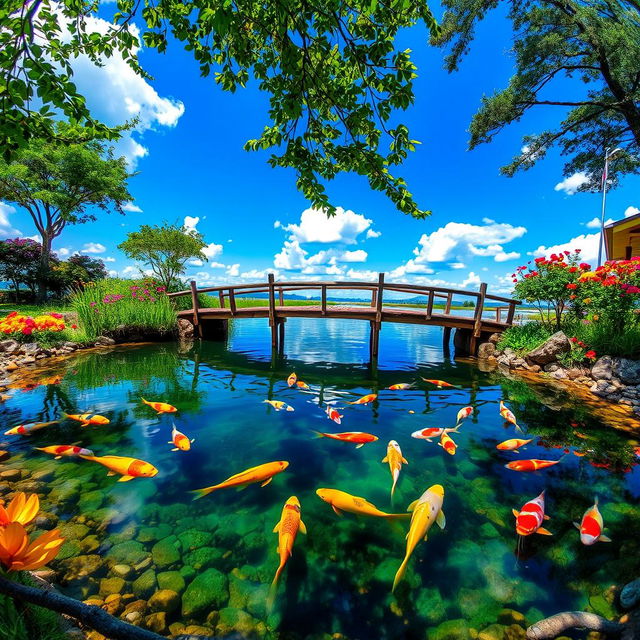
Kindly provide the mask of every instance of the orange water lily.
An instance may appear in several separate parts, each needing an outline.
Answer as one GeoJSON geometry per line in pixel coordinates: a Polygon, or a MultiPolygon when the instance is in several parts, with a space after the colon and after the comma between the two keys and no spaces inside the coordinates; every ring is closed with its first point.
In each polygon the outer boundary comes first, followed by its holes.
{"type": "Polygon", "coordinates": [[[0,506],[0,528],[14,522],[19,524],[26,525],[33,521],[39,510],[39,499],[36,494],[32,494],[27,497],[23,492],[19,492],[13,498],[7,507],[0,506]]]}
{"type": "Polygon", "coordinates": [[[46,532],[30,543],[27,533],[23,525],[17,522],[13,522],[0,530],[0,562],[9,571],[34,570],[44,566],[57,555],[64,541],[57,529],[46,532]]]}

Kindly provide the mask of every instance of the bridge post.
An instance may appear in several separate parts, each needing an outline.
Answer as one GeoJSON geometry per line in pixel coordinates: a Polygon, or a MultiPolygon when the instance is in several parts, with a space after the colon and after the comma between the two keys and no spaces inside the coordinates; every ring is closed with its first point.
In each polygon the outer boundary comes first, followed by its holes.
{"type": "Polygon", "coordinates": [[[378,285],[375,291],[375,306],[376,310],[375,321],[371,321],[370,344],[370,359],[373,364],[377,364],[379,349],[379,336],[381,325],[384,284],[385,275],[381,272],[379,275],[378,285]]]}
{"type": "Polygon", "coordinates": [[[268,273],[268,288],[269,310],[269,325],[271,328],[271,334],[272,350],[277,350],[278,342],[278,331],[275,308],[275,298],[274,277],[274,273],[268,273]]]}
{"type": "Polygon", "coordinates": [[[473,333],[472,333],[469,347],[470,353],[473,357],[475,355],[477,339],[480,337],[482,330],[482,316],[487,288],[487,283],[480,283],[480,292],[477,301],[474,316],[474,324],[473,333]]]}
{"type": "Polygon", "coordinates": [[[202,327],[200,323],[199,312],[199,303],[196,283],[194,280],[190,280],[190,285],[192,301],[193,318],[193,322],[194,326],[197,331],[199,337],[202,338],[202,327]]]}

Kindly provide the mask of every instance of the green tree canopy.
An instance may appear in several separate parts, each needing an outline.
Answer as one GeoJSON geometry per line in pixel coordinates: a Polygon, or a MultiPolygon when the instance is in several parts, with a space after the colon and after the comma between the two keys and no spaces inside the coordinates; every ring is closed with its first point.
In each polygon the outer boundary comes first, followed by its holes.
{"type": "MultiPolygon", "coordinates": [[[[9,282],[15,291],[15,301],[19,302],[19,292],[21,283],[33,291],[37,279],[39,262],[42,250],[40,243],[28,238],[16,238],[0,241],[0,279],[9,282]]],[[[55,255],[51,255],[50,259],[55,261],[55,255]]]]}
{"type": "MultiPolygon", "coordinates": [[[[401,211],[420,218],[430,212],[419,209],[402,178],[393,176],[389,169],[402,163],[415,144],[404,124],[391,122],[395,111],[407,109],[414,101],[413,84],[416,69],[408,51],[395,46],[398,31],[422,23],[435,35],[438,29],[425,0],[353,0],[349,3],[332,0],[245,0],[233,3],[227,0],[159,0],[141,3],[133,0],[118,0],[112,26],[103,33],[93,31],[87,19],[98,11],[98,2],[61,0],[6,0],[0,9],[0,100],[5,127],[0,127],[0,151],[10,155],[33,135],[69,139],[65,132],[56,131],[53,125],[56,109],[85,127],[84,133],[117,137],[120,133],[96,121],[72,81],[74,56],[85,54],[97,62],[117,52],[139,74],[146,75],[137,60],[138,40],[134,23],[142,26],[142,40],[146,46],[165,52],[170,34],[192,52],[203,76],[212,76],[221,89],[232,92],[252,81],[270,97],[269,121],[260,135],[244,145],[247,150],[271,150],[270,165],[295,169],[297,188],[317,207],[334,213],[323,184],[343,171],[365,175],[373,189],[384,192],[401,211]],[[43,106],[38,112],[33,110],[35,96],[43,106]]],[[[109,5],[100,4],[102,16],[109,5]]]]}
{"type": "MultiPolygon", "coordinates": [[[[557,110],[559,123],[556,128],[525,136],[521,152],[500,171],[511,177],[516,171],[530,168],[555,146],[568,158],[564,168],[565,176],[584,171],[589,179],[580,190],[598,189],[600,183],[604,150],[622,147],[626,152],[614,156],[609,177],[613,187],[619,174],[640,172],[640,2],[633,0],[508,0],[509,15],[513,28],[513,55],[515,59],[515,71],[507,87],[484,99],[470,126],[470,148],[489,142],[508,125],[519,120],[532,108],[548,108],[557,110]]],[[[449,51],[445,67],[455,72],[471,46],[477,25],[498,3],[494,0],[444,0],[445,11],[441,35],[434,40],[449,51]]]]}
{"type": "Polygon", "coordinates": [[[142,225],[138,231],[128,233],[126,240],[117,246],[131,259],[148,265],[159,282],[168,289],[176,285],[180,276],[184,273],[187,260],[192,259],[209,260],[202,251],[207,245],[201,234],[196,231],[185,229],[177,225],[171,225],[165,222],[161,225],[142,225]]]}
{"type": "MultiPolygon", "coordinates": [[[[110,148],[103,143],[95,140],[79,144],[68,144],[42,139],[32,139],[28,146],[19,149],[8,163],[0,158],[0,198],[24,208],[30,215],[42,239],[38,296],[41,301],[46,295],[46,280],[49,268],[49,258],[52,241],[61,234],[68,224],[79,224],[95,220],[97,211],[116,211],[123,214],[122,205],[132,199],[127,187],[128,173],[123,158],[115,158],[110,148]]],[[[71,127],[59,125],[56,129],[67,135],[71,127]]]]}

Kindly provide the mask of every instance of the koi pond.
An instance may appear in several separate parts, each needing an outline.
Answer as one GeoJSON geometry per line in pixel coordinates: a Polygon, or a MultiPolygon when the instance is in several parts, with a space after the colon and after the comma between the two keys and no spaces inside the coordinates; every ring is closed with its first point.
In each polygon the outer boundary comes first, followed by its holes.
{"type": "Polygon", "coordinates": [[[368,324],[359,321],[302,319],[288,321],[284,353],[272,362],[266,320],[244,320],[235,324],[227,343],[141,345],[83,353],[49,364],[9,390],[10,398],[0,406],[4,431],[22,423],[61,421],[26,435],[2,436],[11,458],[0,465],[0,495],[19,490],[40,493],[43,510],[35,525],[42,530],[58,526],[67,540],[52,566],[64,593],[103,606],[116,616],[166,635],[189,633],[237,638],[328,639],[405,638],[447,640],[481,637],[493,640],[524,638],[524,626],[561,610],[586,609],[608,616],[612,610],[611,586],[637,578],[640,553],[640,461],[635,452],[640,435],[607,426],[583,403],[562,392],[544,391],[443,355],[440,329],[384,324],[377,371],[368,367],[368,324]],[[446,528],[433,527],[411,554],[405,575],[392,594],[393,579],[404,557],[409,520],[335,513],[316,493],[317,488],[337,489],[366,499],[385,513],[402,513],[432,485],[443,485],[446,528]],[[156,466],[158,475],[121,482],[99,463],[73,457],[56,458],[35,448],[74,443],[99,455],[131,456],[156,466]],[[296,495],[308,535],[299,534],[280,580],[273,608],[266,607],[269,587],[279,563],[277,526],[285,501],[296,495]],[[263,488],[258,481],[240,492],[228,487],[194,501],[191,491],[219,483],[235,474],[270,461],[287,461],[290,465],[263,488]],[[518,542],[513,513],[545,490],[548,535],[531,534],[518,542]],[[608,542],[583,545],[575,525],[598,496],[608,542]],[[431,442],[410,437],[415,430],[456,426],[458,412],[469,405],[474,411],[451,436],[458,448],[452,456],[433,437],[431,442]],[[396,440],[408,464],[402,465],[392,505],[390,465],[382,463],[390,440],[396,440]],[[367,432],[379,438],[357,449],[355,443],[317,437],[315,432],[367,432]],[[504,465],[520,459],[559,460],[558,464],[533,472],[513,471],[504,465]],[[63,413],[105,415],[110,424],[85,426],[61,417],[63,413]],[[189,451],[172,451],[172,423],[193,442],[189,451]],[[511,438],[533,439],[518,452],[497,450],[496,445],[511,438]],[[174,404],[178,412],[158,414],[140,398],[174,404]],[[500,400],[514,413],[522,432],[500,417],[500,400]],[[438,388],[420,378],[443,380],[459,388],[438,388]],[[307,385],[289,387],[286,380],[293,371],[307,385]],[[284,401],[295,411],[277,410],[264,400],[284,401]],[[338,426],[326,414],[328,405],[344,417],[338,426]],[[378,394],[369,404],[346,404],[368,394],[378,394]],[[409,389],[387,389],[401,383],[414,383],[409,389]]]}

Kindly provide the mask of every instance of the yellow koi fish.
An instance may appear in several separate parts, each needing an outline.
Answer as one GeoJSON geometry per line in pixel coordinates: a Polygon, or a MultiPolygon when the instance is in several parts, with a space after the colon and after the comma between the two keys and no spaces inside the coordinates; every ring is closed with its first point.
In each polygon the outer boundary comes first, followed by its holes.
{"type": "Polygon", "coordinates": [[[387,455],[382,459],[382,463],[388,462],[393,481],[391,489],[391,498],[393,498],[397,482],[401,469],[403,463],[408,464],[407,460],[403,456],[399,445],[395,440],[391,440],[388,444],[387,451],[387,455]]]}
{"type": "Polygon", "coordinates": [[[517,423],[516,417],[510,409],[505,406],[503,401],[501,399],[499,407],[500,407],[499,412],[501,417],[507,422],[513,425],[518,431],[522,432],[521,427],[517,423]]]}
{"type": "Polygon", "coordinates": [[[291,387],[295,386],[297,381],[297,376],[295,372],[293,372],[288,376],[287,381],[288,386],[291,387]]]}
{"type": "Polygon", "coordinates": [[[79,414],[67,414],[63,412],[62,414],[64,418],[70,419],[81,423],[80,426],[85,427],[89,425],[105,425],[110,423],[109,419],[103,416],[99,415],[94,415],[89,413],[79,414]]]}
{"type": "Polygon", "coordinates": [[[292,556],[292,551],[298,532],[299,531],[306,535],[307,531],[305,524],[301,519],[301,506],[297,496],[291,496],[284,505],[281,514],[281,518],[272,531],[278,534],[278,542],[277,551],[279,555],[280,562],[271,585],[267,602],[267,608],[271,609],[275,598],[278,582],[288,560],[292,556]]]}
{"type": "Polygon", "coordinates": [[[186,435],[181,432],[177,430],[175,424],[172,424],[172,432],[171,436],[172,440],[167,443],[175,445],[172,451],[190,451],[191,445],[195,440],[195,438],[190,440],[186,435]]]}
{"type": "Polygon", "coordinates": [[[157,468],[145,461],[136,458],[110,455],[103,456],[83,455],[79,455],[83,459],[101,464],[109,470],[108,476],[119,474],[123,477],[118,479],[118,482],[126,482],[139,477],[146,477],[148,478],[156,476],[158,472],[157,468]]]}
{"type": "Polygon", "coordinates": [[[310,388],[310,386],[306,383],[303,381],[298,380],[296,383],[297,387],[304,390],[309,390],[310,388]]]}
{"type": "Polygon", "coordinates": [[[177,412],[177,408],[167,403],[162,402],[158,402],[148,401],[141,397],[142,402],[156,410],[158,414],[169,413],[173,413],[177,412]]]}
{"type": "Polygon", "coordinates": [[[329,504],[338,516],[342,516],[342,511],[350,512],[354,514],[395,519],[409,517],[409,514],[391,514],[383,512],[362,497],[355,496],[339,490],[326,488],[321,488],[315,491],[321,499],[329,504]]]}
{"type": "Polygon", "coordinates": [[[194,500],[201,498],[217,490],[226,488],[235,487],[240,489],[244,488],[250,484],[260,482],[262,487],[268,485],[271,481],[273,476],[284,471],[289,465],[289,461],[275,461],[256,466],[241,472],[230,477],[221,483],[205,488],[192,491],[195,496],[194,500]]]}
{"type": "Polygon", "coordinates": [[[368,394],[366,395],[361,397],[355,401],[349,402],[346,403],[348,404],[361,404],[365,405],[370,403],[377,399],[377,394],[368,394]]]}
{"type": "Polygon", "coordinates": [[[289,411],[294,411],[294,408],[283,401],[271,400],[264,400],[263,402],[268,404],[272,406],[276,411],[284,410],[289,411]]]}
{"type": "Polygon", "coordinates": [[[412,389],[415,385],[415,383],[398,383],[392,385],[387,388],[390,390],[405,390],[412,389]]]}
{"type": "Polygon", "coordinates": [[[426,542],[428,532],[435,521],[442,530],[445,526],[446,520],[442,510],[444,494],[444,488],[440,484],[432,486],[425,491],[420,498],[410,504],[408,510],[412,512],[410,527],[407,535],[406,552],[404,559],[396,573],[392,589],[394,591],[398,583],[404,576],[409,559],[417,544],[424,538],[426,542]]]}

